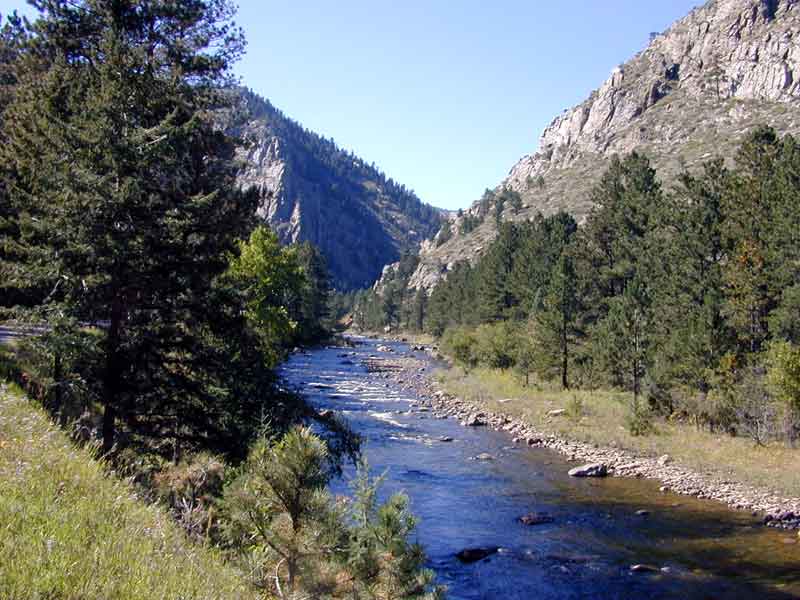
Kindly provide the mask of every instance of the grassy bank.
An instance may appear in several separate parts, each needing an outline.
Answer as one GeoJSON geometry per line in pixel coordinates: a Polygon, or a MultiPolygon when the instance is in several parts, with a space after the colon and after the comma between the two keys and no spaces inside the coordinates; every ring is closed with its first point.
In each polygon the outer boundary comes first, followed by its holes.
{"type": "Polygon", "coordinates": [[[777,443],[763,447],[756,446],[750,439],[708,432],[687,424],[656,420],[654,433],[643,436],[632,436],[625,425],[631,395],[612,391],[566,391],[546,386],[525,386],[509,371],[477,369],[465,374],[459,367],[440,373],[442,388],[449,393],[496,412],[525,420],[543,433],[551,433],[564,438],[629,450],[641,455],[656,456],[668,454],[677,462],[697,472],[714,474],[722,478],[773,490],[792,497],[800,497],[800,452],[777,443]],[[566,408],[566,415],[549,416],[547,412],[566,408]]]}
{"type": "Polygon", "coordinates": [[[219,552],[190,543],[164,511],[136,499],[131,487],[104,472],[104,468],[87,450],[75,447],[61,430],[52,425],[45,413],[31,404],[17,391],[0,383],[0,529],[0,598],[15,600],[46,598],[93,600],[132,599],[234,599],[255,597],[237,572],[225,564],[219,552]]]}

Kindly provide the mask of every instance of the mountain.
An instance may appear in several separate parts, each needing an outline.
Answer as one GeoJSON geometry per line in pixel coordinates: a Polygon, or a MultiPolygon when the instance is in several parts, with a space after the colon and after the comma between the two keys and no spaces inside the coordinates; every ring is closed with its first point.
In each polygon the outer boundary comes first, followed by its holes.
{"type": "Polygon", "coordinates": [[[711,0],[659,34],[652,34],[649,46],[624,64],[614,67],[608,79],[583,102],[555,118],[542,134],[537,151],[520,159],[500,184],[437,234],[438,241],[422,244],[419,266],[410,280],[410,287],[430,289],[458,259],[474,259],[496,235],[495,218],[486,218],[504,189],[520,194],[521,207],[502,204],[502,219],[527,219],[540,212],[546,215],[564,209],[581,221],[591,209],[588,191],[599,179],[611,156],[636,150],[647,155],[664,180],[687,167],[690,171],[714,155],[730,160],[744,134],[757,124],[769,124],[782,133],[800,132],[800,2],[796,0],[711,0]]]}
{"type": "Polygon", "coordinates": [[[309,241],[319,247],[325,256],[336,288],[346,290],[370,286],[380,275],[384,265],[397,260],[404,249],[415,248],[439,229],[443,218],[441,211],[422,202],[415,194],[360,158],[338,147],[334,142],[307,130],[260,97],[247,90],[242,90],[249,121],[241,133],[247,142],[242,158],[246,164],[239,177],[243,188],[256,188],[260,195],[259,215],[275,230],[283,243],[309,241]]]}

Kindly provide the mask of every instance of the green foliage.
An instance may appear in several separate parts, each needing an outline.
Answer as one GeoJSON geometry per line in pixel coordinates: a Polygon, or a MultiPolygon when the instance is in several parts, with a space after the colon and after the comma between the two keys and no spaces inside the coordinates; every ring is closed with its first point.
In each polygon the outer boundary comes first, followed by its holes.
{"type": "MultiPolygon", "coordinates": [[[[221,355],[226,342],[216,339],[223,327],[228,340],[238,337],[238,304],[215,284],[227,266],[226,258],[250,226],[256,203],[255,193],[243,193],[236,184],[235,141],[215,125],[213,111],[231,106],[232,98],[225,88],[230,80],[230,66],[243,49],[243,39],[232,21],[233,7],[225,0],[189,0],[176,10],[170,2],[155,2],[145,11],[138,4],[87,1],[37,3],[40,15],[18,40],[19,56],[12,66],[17,81],[12,99],[3,114],[2,176],[13,221],[3,245],[15,250],[4,258],[3,270],[13,284],[50,290],[39,303],[16,316],[52,327],[51,351],[55,357],[66,338],[77,338],[80,323],[104,323],[96,364],[79,373],[102,403],[104,451],[112,450],[120,421],[136,435],[198,439],[217,437],[223,425],[217,409],[240,400],[228,372],[235,361],[221,355]],[[222,403],[216,390],[227,390],[222,403]]],[[[55,376],[65,381],[66,371],[54,369],[55,376]]]]}
{"type": "Polygon", "coordinates": [[[462,327],[457,327],[447,330],[442,338],[442,345],[446,352],[451,355],[458,364],[468,371],[478,365],[479,361],[476,354],[477,338],[474,332],[462,327]]]}
{"type": "Polygon", "coordinates": [[[274,588],[282,597],[284,586],[291,596],[301,584],[307,589],[314,589],[319,583],[317,566],[327,560],[332,560],[344,537],[340,516],[326,489],[331,476],[329,455],[325,443],[304,427],[290,430],[278,443],[262,437],[252,447],[240,475],[226,488],[224,502],[226,517],[224,525],[228,539],[245,557],[259,587],[269,587],[269,580],[274,577],[274,588]]]}
{"type": "Polygon", "coordinates": [[[631,405],[629,413],[625,420],[626,427],[629,433],[634,436],[644,436],[653,433],[654,429],[652,414],[649,408],[644,406],[636,397],[631,405]]]}
{"type": "Polygon", "coordinates": [[[572,258],[564,251],[552,271],[550,281],[540,309],[535,316],[536,325],[534,330],[537,348],[540,348],[538,364],[540,373],[546,379],[550,379],[554,370],[559,373],[562,388],[569,389],[569,378],[568,373],[572,347],[581,333],[578,321],[580,307],[576,284],[576,278],[572,258]],[[555,347],[558,351],[552,352],[555,347]]]}
{"type": "Polygon", "coordinates": [[[425,556],[422,547],[408,541],[416,525],[405,496],[398,494],[379,506],[376,500],[378,481],[370,481],[366,462],[362,464],[354,484],[355,499],[348,504],[332,499],[326,488],[332,474],[330,457],[324,442],[305,428],[295,428],[278,441],[262,438],[254,446],[238,477],[226,488],[224,500],[225,514],[223,524],[228,540],[237,551],[257,585],[287,598],[301,592],[318,597],[346,597],[382,600],[439,599],[441,591],[433,585],[433,574],[424,568],[425,556]]]}
{"type": "Polygon", "coordinates": [[[774,341],[769,347],[767,354],[768,369],[767,374],[768,380],[776,396],[788,406],[792,407],[796,410],[800,410],[800,349],[787,341],[774,341]]]}
{"type": "Polygon", "coordinates": [[[784,423],[785,433],[789,442],[793,444],[800,434],[800,348],[789,342],[783,341],[773,341],[768,347],[766,360],[767,368],[767,382],[774,397],[783,405],[784,423]]]}
{"type": "Polygon", "coordinates": [[[518,330],[514,323],[506,321],[495,323],[483,324],[476,329],[473,336],[474,344],[473,354],[476,361],[484,366],[500,369],[509,369],[514,365],[518,347],[518,330]]]}
{"type": "Polygon", "coordinates": [[[409,499],[403,494],[395,494],[382,505],[377,504],[377,491],[382,479],[370,480],[368,465],[363,461],[353,485],[355,498],[350,510],[353,523],[348,548],[347,568],[352,577],[351,597],[372,600],[416,599],[423,600],[436,600],[444,597],[442,588],[434,585],[434,573],[424,567],[426,558],[423,548],[418,544],[408,542],[416,527],[416,520],[409,510],[409,499]]]}
{"type": "MultiPolygon", "coordinates": [[[[790,367],[762,349],[782,340],[792,344],[800,343],[800,247],[796,242],[800,213],[796,200],[800,184],[800,145],[790,134],[780,138],[773,130],[761,127],[743,141],[734,169],[727,169],[721,160],[710,160],[698,171],[682,174],[666,194],[648,160],[637,153],[614,159],[591,195],[594,208],[579,232],[569,215],[538,216],[528,223],[500,223],[496,239],[473,265],[461,262],[432,292],[424,318],[426,330],[441,337],[468,369],[480,364],[508,367],[508,360],[496,358],[493,324],[528,322],[529,345],[519,342],[509,365],[526,378],[532,367],[543,380],[559,378],[564,388],[575,382],[590,389],[601,383],[632,392],[631,431],[648,432],[649,411],[677,413],[713,430],[743,432],[760,441],[771,438],[781,417],[790,442],[797,433],[796,403],[788,403],[785,388],[775,388],[775,374],[790,367]],[[784,410],[776,411],[773,396],[780,397],[782,389],[784,410]]],[[[487,192],[478,205],[480,215],[507,202],[500,193],[487,192]]]]}
{"type": "Polygon", "coordinates": [[[102,410],[103,451],[128,447],[178,458],[185,450],[206,448],[240,456],[264,414],[280,429],[297,417],[302,404],[276,392],[272,370],[288,341],[306,341],[325,334],[320,324],[327,306],[327,283],[319,253],[307,246],[282,251],[271,233],[259,228],[248,243],[239,244],[255,225],[256,192],[243,192],[236,181],[240,166],[235,155],[239,141],[225,132],[238,130],[240,96],[231,89],[233,64],[244,48],[244,39],[233,21],[234,7],[226,0],[189,0],[185,2],[115,3],[85,0],[34,3],[40,14],[30,25],[13,18],[0,34],[0,139],[0,237],[0,277],[4,306],[17,305],[7,316],[43,327],[44,334],[20,348],[18,378],[25,377],[26,389],[65,423],[86,414],[89,420],[102,410]]]}
{"type": "Polygon", "coordinates": [[[258,338],[267,368],[273,368],[281,360],[283,347],[293,338],[298,323],[291,318],[288,305],[292,296],[299,297],[306,281],[300,266],[295,249],[281,247],[275,234],[263,226],[259,226],[251,234],[248,240],[239,244],[239,253],[232,258],[228,274],[239,289],[245,301],[247,319],[258,338]]]}

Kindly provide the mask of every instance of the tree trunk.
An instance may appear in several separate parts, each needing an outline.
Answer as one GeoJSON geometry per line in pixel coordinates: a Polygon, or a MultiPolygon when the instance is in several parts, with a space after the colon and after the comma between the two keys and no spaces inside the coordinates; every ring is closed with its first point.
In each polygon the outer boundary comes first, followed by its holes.
{"type": "Polygon", "coordinates": [[[66,415],[64,414],[62,385],[63,371],[61,355],[60,351],[56,351],[54,356],[53,371],[53,380],[54,384],[53,391],[53,414],[58,416],[59,423],[63,426],[66,422],[66,415]]]}
{"type": "Polygon", "coordinates": [[[109,453],[113,448],[116,432],[117,405],[121,373],[121,364],[119,355],[120,333],[123,316],[122,300],[117,296],[112,302],[110,320],[106,343],[106,363],[103,381],[103,403],[104,409],[102,429],[103,441],[102,448],[103,454],[109,453]]]}
{"type": "Polygon", "coordinates": [[[562,325],[562,337],[561,341],[562,351],[562,364],[561,368],[562,374],[562,389],[569,389],[568,376],[568,351],[567,328],[566,317],[564,317],[562,325]]]}

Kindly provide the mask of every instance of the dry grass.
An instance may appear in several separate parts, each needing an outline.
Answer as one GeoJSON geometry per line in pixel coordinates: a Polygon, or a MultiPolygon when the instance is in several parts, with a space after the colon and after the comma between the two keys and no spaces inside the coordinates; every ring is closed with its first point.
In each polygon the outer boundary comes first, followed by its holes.
{"type": "Polygon", "coordinates": [[[86,449],[78,448],[16,389],[0,383],[0,568],[0,598],[11,600],[55,598],[66,600],[159,599],[223,599],[255,598],[241,576],[224,562],[219,552],[191,543],[162,509],[137,500],[131,487],[103,471],[104,467],[86,449]]]}
{"type": "Polygon", "coordinates": [[[612,391],[564,391],[545,386],[524,387],[510,372],[480,369],[466,375],[458,368],[440,374],[444,389],[454,395],[475,402],[493,412],[500,412],[525,420],[541,432],[605,446],[614,446],[647,456],[670,455],[679,463],[696,471],[776,491],[791,497],[800,497],[800,451],[777,444],[758,448],[750,439],[730,437],[724,434],[713,434],[690,425],[659,420],[655,422],[656,433],[645,436],[631,436],[625,425],[630,395],[612,391]],[[583,406],[583,416],[548,417],[548,410],[583,406]],[[510,399],[501,404],[499,399],[510,399]]]}

